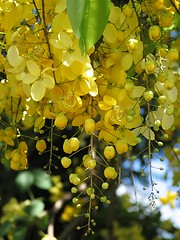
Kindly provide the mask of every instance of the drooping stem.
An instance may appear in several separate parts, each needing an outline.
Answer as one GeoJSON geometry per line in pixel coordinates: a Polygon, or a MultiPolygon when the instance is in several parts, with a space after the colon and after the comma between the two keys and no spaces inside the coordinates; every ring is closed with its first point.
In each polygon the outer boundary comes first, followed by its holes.
{"type": "Polygon", "coordinates": [[[44,35],[46,39],[46,42],[48,47],[48,51],[50,56],[49,55],[50,59],[52,59],[52,55],[49,41],[47,27],[46,21],[45,10],[45,4],[44,0],[42,0],[42,13],[43,27],[44,35]]]}
{"type": "Polygon", "coordinates": [[[50,136],[50,153],[49,157],[48,170],[49,174],[51,171],[52,162],[53,152],[53,120],[51,120],[50,136]]]}
{"type": "MultiPolygon", "coordinates": [[[[45,10],[45,2],[46,1],[42,0],[42,15],[43,27],[44,35],[46,40],[47,48],[48,46],[49,58],[52,59],[53,59],[53,56],[50,45],[48,33],[46,21],[45,10]]],[[[54,71],[53,72],[53,76],[55,81],[56,81],[56,79],[54,71]]],[[[53,63],[52,62],[52,67],[55,68],[53,63]]]]}
{"type": "Polygon", "coordinates": [[[151,131],[150,126],[150,114],[149,116],[150,112],[150,105],[149,100],[147,104],[148,112],[147,118],[148,122],[148,128],[149,134],[148,132],[149,137],[148,138],[148,157],[149,161],[150,165],[149,163],[150,169],[150,175],[151,189],[153,193],[153,186],[152,171],[152,164],[151,149],[151,136],[150,129],[151,131]]]}

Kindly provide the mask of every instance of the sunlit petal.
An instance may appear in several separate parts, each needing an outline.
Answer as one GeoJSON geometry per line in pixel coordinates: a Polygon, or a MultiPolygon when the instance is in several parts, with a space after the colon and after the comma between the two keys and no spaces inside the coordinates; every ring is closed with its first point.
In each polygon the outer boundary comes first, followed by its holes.
{"type": "Polygon", "coordinates": [[[44,74],[43,77],[43,82],[46,88],[52,89],[55,85],[55,83],[54,78],[48,75],[44,74]]]}
{"type": "Polygon", "coordinates": [[[31,87],[31,96],[34,101],[39,101],[44,97],[46,90],[46,88],[43,82],[44,81],[39,80],[39,81],[34,82],[31,87]]]}
{"type": "Polygon", "coordinates": [[[27,60],[27,67],[30,73],[35,76],[40,76],[40,71],[41,71],[39,66],[38,65],[38,64],[31,60],[27,60]]]}
{"type": "Polygon", "coordinates": [[[31,84],[37,80],[37,76],[32,75],[31,73],[28,73],[24,75],[22,79],[23,83],[27,84],[31,84]]]}

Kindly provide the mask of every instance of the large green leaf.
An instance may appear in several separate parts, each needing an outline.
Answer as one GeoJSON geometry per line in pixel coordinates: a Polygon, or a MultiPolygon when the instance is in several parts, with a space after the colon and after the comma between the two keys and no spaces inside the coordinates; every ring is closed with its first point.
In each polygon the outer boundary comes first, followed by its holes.
{"type": "Polygon", "coordinates": [[[34,181],[34,177],[32,173],[31,172],[26,170],[27,171],[20,172],[17,176],[15,180],[16,183],[21,190],[26,191],[31,187],[34,181]]]}
{"type": "Polygon", "coordinates": [[[107,24],[110,11],[110,5],[111,1],[109,0],[93,0],[95,1],[89,0],[78,0],[74,1],[70,0],[67,0],[67,12],[74,32],[79,41],[79,45],[82,53],[83,54],[89,50],[100,38],[107,24]]]}
{"type": "Polygon", "coordinates": [[[39,199],[35,199],[33,200],[32,200],[30,204],[27,206],[26,206],[25,210],[30,216],[34,217],[38,217],[41,212],[43,211],[45,206],[44,205],[43,201],[39,199]]]}
{"type": "Polygon", "coordinates": [[[42,189],[47,190],[52,187],[51,175],[47,174],[44,170],[40,169],[37,169],[33,170],[34,181],[34,185],[39,188],[42,189]]]}
{"type": "Polygon", "coordinates": [[[16,228],[13,232],[13,238],[11,239],[16,240],[25,240],[26,238],[27,233],[28,231],[28,227],[26,226],[18,226],[20,227],[16,227],[16,228]]]}
{"type": "Polygon", "coordinates": [[[1,223],[0,230],[0,237],[2,237],[6,235],[10,230],[13,225],[14,224],[10,222],[6,222],[2,224],[1,223]]]}

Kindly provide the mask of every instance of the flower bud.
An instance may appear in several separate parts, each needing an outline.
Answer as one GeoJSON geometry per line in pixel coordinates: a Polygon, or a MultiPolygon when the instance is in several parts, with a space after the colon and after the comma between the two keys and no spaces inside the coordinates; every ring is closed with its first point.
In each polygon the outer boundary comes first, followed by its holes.
{"type": "Polygon", "coordinates": [[[116,172],[114,167],[111,167],[110,166],[106,167],[106,169],[104,171],[104,176],[108,179],[115,179],[117,176],[117,172],[116,172]]]}
{"type": "Polygon", "coordinates": [[[115,150],[113,146],[106,146],[104,149],[104,155],[108,160],[112,159],[115,155],[116,151],[115,153],[115,150]]]}
{"type": "Polygon", "coordinates": [[[127,42],[127,47],[129,52],[132,53],[136,51],[138,47],[138,40],[136,39],[129,39],[128,44],[127,42]]]}
{"type": "Polygon", "coordinates": [[[54,124],[58,129],[63,130],[67,125],[68,120],[66,116],[62,113],[60,113],[60,115],[59,113],[55,119],[54,124]]]}
{"type": "Polygon", "coordinates": [[[71,164],[71,159],[67,157],[63,157],[61,160],[61,163],[64,168],[68,168],[71,164]]]}
{"type": "Polygon", "coordinates": [[[156,41],[160,39],[161,35],[161,30],[159,26],[157,25],[153,25],[155,26],[151,26],[149,29],[149,36],[152,41],[156,41]]]}
{"type": "Polygon", "coordinates": [[[172,25],[173,21],[173,15],[169,12],[164,12],[160,17],[159,22],[159,26],[163,27],[164,29],[164,27],[168,27],[172,25]]]}
{"type": "Polygon", "coordinates": [[[151,91],[147,91],[144,93],[144,97],[146,101],[149,101],[153,99],[154,95],[155,94],[151,91]]]}
{"type": "Polygon", "coordinates": [[[94,132],[95,128],[95,121],[93,119],[89,118],[87,120],[86,118],[84,125],[86,133],[90,135],[94,132]]]}
{"type": "Polygon", "coordinates": [[[167,52],[167,57],[170,62],[174,62],[178,60],[179,56],[179,53],[177,49],[176,48],[172,49],[174,48],[170,49],[168,53],[167,52]]]}
{"type": "Polygon", "coordinates": [[[155,72],[155,67],[156,69],[155,63],[153,61],[149,61],[147,62],[146,62],[145,66],[145,70],[147,74],[151,74],[155,72]]]}

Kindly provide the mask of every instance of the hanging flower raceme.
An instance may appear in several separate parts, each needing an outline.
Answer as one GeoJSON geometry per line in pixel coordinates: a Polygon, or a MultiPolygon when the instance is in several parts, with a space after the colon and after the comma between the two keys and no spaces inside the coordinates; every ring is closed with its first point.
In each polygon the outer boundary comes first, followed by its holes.
{"type": "MultiPolygon", "coordinates": [[[[178,90],[180,89],[178,68],[179,48],[179,41],[169,41],[169,34],[178,22],[175,7],[179,7],[178,0],[168,1],[159,0],[155,1],[129,1],[121,7],[116,6],[111,2],[109,8],[110,12],[100,33],[99,40],[95,42],[92,37],[98,33],[101,23],[94,29],[94,22],[86,22],[89,9],[82,11],[82,22],[78,22],[81,15],[77,15],[71,26],[68,5],[76,1],[56,0],[15,0],[4,0],[0,8],[0,44],[4,56],[0,58],[0,71],[5,72],[5,76],[0,81],[0,109],[1,117],[0,141],[5,152],[3,160],[9,162],[9,166],[14,170],[25,170],[28,166],[27,154],[28,148],[27,143],[35,146],[35,150],[49,160],[45,168],[50,172],[53,167],[63,168],[64,179],[69,180],[69,184],[72,184],[71,193],[77,195],[72,200],[80,213],[81,206],[88,220],[88,231],[91,231],[91,210],[96,208],[97,198],[103,203],[111,202],[103,194],[113,180],[118,177],[124,177],[125,175],[120,176],[119,167],[125,168],[127,163],[121,164],[120,160],[133,160],[137,157],[130,154],[135,153],[139,159],[143,153],[147,154],[148,161],[142,161],[152,174],[150,161],[155,151],[155,145],[162,146],[163,142],[157,141],[179,126],[179,102],[178,90]],[[23,13],[13,21],[12,14],[23,13]],[[84,211],[86,204],[89,204],[88,212],[84,211]],[[8,122],[3,122],[7,116],[8,122]],[[142,138],[146,139],[140,144],[142,138]],[[133,149],[138,144],[138,148],[133,149]]],[[[167,197],[160,199],[163,204],[169,203],[173,207],[176,194],[168,193],[167,197]]],[[[53,195],[54,202],[63,194],[60,186],[57,194],[53,195]]],[[[90,1],[89,8],[98,2],[103,2],[103,12],[107,1],[90,1]]],[[[93,11],[93,16],[87,20],[99,19],[93,11]]],[[[151,180],[151,190],[154,195],[154,184],[151,180]]],[[[56,182],[64,185],[59,178],[56,182]]],[[[78,8],[78,14],[82,10],[78,8]]],[[[83,9],[87,8],[84,4],[83,9]]]]}

